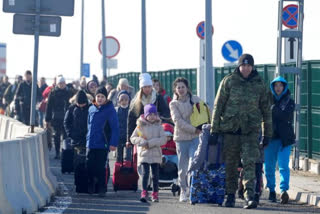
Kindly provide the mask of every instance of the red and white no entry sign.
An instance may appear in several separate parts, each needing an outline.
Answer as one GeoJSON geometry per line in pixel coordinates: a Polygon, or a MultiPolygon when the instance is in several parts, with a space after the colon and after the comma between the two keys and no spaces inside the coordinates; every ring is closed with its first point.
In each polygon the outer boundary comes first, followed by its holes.
{"type": "MultiPolygon", "coordinates": [[[[111,58],[115,57],[119,52],[120,50],[120,44],[118,40],[115,37],[111,36],[107,36],[105,37],[106,39],[106,57],[110,59],[111,58]]],[[[100,40],[98,48],[101,54],[102,54],[102,40],[100,40]]]]}

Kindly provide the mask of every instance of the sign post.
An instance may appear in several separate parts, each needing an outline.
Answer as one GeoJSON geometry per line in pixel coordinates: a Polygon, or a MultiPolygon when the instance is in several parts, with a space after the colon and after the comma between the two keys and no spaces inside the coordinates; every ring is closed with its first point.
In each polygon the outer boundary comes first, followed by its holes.
{"type": "MultiPolygon", "coordinates": [[[[207,85],[206,80],[209,78],[209,80],[214,82],[214,77],[207,77],[208,76],[206,70],[205,71],[206,65],[206,51],[205,32],[206,30],[205,21],[200,21],[202,22],[199,22],[196,28],[196,33],[197,35],[200,39],[200,66],[199,71],[197,75],[197,88],[198,96],[203,100],[207,102],[207,100],[206,96],[208,91],[206,85],[207,85]]],[[[212,36],[214,32],[214,30],[213,25],[212,27],[212,36]]],[[[210,82],[209,85],[212,85],[212,82],[210,82]]]]}
{"type": "Polygon", "coordinates": [[[11,0],[3,0],[3,12],[14,13],[33,14],[31,15],[14,14],[13,33],[18,34],[34,35],[34,53],[33,74],[31,98],[31,105],[30,118],[31,132],[34,133],[35,119],[35,109],[37,97],[37,81],[38,65],[39,43],[39,35],[52,36],[60,36],[61,30],[61,17],[54,17],[54,15],[73,16],[74,12],[74,0],[48,0],[44,1],[38,0],[25,0],[21,1],[11,0]],[[52,15],[50,16],[40,16],[42,15],[52,15]]]}
{"type": "Polygon", "coordinates": [[[5,75],[6,73],[6,44],[4,43],[0,43],[0,77],[5,75]]]}

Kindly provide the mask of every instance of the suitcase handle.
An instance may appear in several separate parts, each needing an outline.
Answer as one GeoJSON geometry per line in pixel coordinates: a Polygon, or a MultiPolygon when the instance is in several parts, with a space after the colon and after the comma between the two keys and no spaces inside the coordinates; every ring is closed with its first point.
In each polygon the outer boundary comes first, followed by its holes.
{"type": "MultiPolygon", "coordinates": [[[[132,148],[131,151],[132,156],[131,154],[132,158],[131,163],[131,168],[134,168],[133,162],[134,156],[134,145],[131,145],[132,148]]],[[[122,150],[122,156],[121,161],[122,159],[121,164],[121,169],[123,167],[124,157],[123,158],[124,154],[124,150],[126,147],[127,146],[123,146],[122,148],[123,152],[122,150]]]]}

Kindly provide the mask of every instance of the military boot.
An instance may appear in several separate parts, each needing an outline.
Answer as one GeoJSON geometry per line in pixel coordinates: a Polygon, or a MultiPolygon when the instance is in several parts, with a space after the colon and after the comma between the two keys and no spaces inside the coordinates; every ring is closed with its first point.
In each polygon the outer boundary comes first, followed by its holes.
{"type": "Polygon", "coordinates": [[[235,194],[228,194],[227,197],[227,199],[225,203],[225,207],[235,207],[235,194]]]}

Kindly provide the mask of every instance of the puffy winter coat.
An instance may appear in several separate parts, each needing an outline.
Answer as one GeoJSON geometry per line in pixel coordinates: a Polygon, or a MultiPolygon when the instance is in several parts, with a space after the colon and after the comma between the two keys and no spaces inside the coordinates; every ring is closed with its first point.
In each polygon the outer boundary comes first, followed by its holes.
{"type": "Polygon", "coordinates": [[[85,107],[82,107],[82,108],[75,104],[71,105],[66,113],[64,120],[64,126],[67,136],[71,138],[73,144],[74,143],[78,143],[85,147],[86,140],[87,130],[88,109],[89,109],[88,103],[85,107]]]}
{"type": "Polygon", "coordinates": [[[125,108],[119,107],[114,108],[116,109],[116,110],[119,122],[119,126],[120,134],[119,143],[121,144],[125,144],[127,139],[127,123],[129,107],[125,108]]]}
{"type": "Polygon", "coordinates": [[[72,94],[65,88],[63,90],[57,87],[53,89],[50,91],[49,95],[46,110],[45,122],[51,122],[53,126],[63,126],[63,122],[65,115],[66,111],[68,110],[69,104],[69,100],[72,94]]]}
{"type": "Polygon", "coordinates": [[[193,103],[195,103],[200,102],[200,98],[196,96],[192,96],[192,103],[191,104],[190,100],[190,96],[189,95],[185,96],[185,97],[177,99],[176,95],[172,101],[171,101],[169,107],[170,105],[171,116],[173,121],[175,125],[174,134],[174,141],[178,142],[183,141],[188,141],[198,137],[199,136],[195,133],[196,129],[196,128],[191,125],[190,118],[191,115],[193,110],[193,103]]]}
{"type": "Polygon", "coordinates": [[[295,136],[293,128],[293,118],[295,106],[294,102],[291,98],[290,93],[287,82],[284,78],[278,77],[271,82],[270,86],[273,96],[274,105],[272,105],[272,110],[273,132],[273,139],[280,139],[282,143],[283,147],[294,144],[295,142],[295,136]],[[282,82],[284,86],[283,93],[278,96],[275,92],[273,86],[275,82],[282,82]]]}
{"type": "Polygon", "coordinates": [[[88,119],[88,130],[86,139],[87,141],[87,148],[92,149],[109,149],[109,146],[117,147],[119,139],[119,125],[117,115],[114,107],[111,101],[99,107],[95,105],[91,105],[89,108],[88,119]]]}
{"type": "MultiPolygon", "coordinates": [[[[140,116],[140,115],[144,114],[144,107],[142,103],[141,102],[135,105],[135,101],[133,100],[131,103],[129,111],[127,130],[127,139],[129,143],[130,139],[130,138],[133,132],[136,127],[137,120],[140,116]],[[136,105],[140,105],[140,110],[139,114],[137,114],[136,109],[136,105]]],[[[153,96],[156,96],[155,101],[153,104],[157,107],[157,110],[160,117],[163,121],[168,120],[170,120],[170,111],[164,99],[161,95],[157,95],[155,91],[154,90],[153,96]]]]}
{"type": "Polygon", "coordinates": [[[146,120],[143,115],[137,120],[137,126],[132,135],[130,139],[132,144],[137,145],[138,159],[138,164],[145,163],[161,163],[162,155],[161,146],[166,143],[166,137],[161,125],[161,119],[154,123],[151,123],[146,120]],[[148,149],[144,148],[144,146],[148,146],[148,149]]]}

